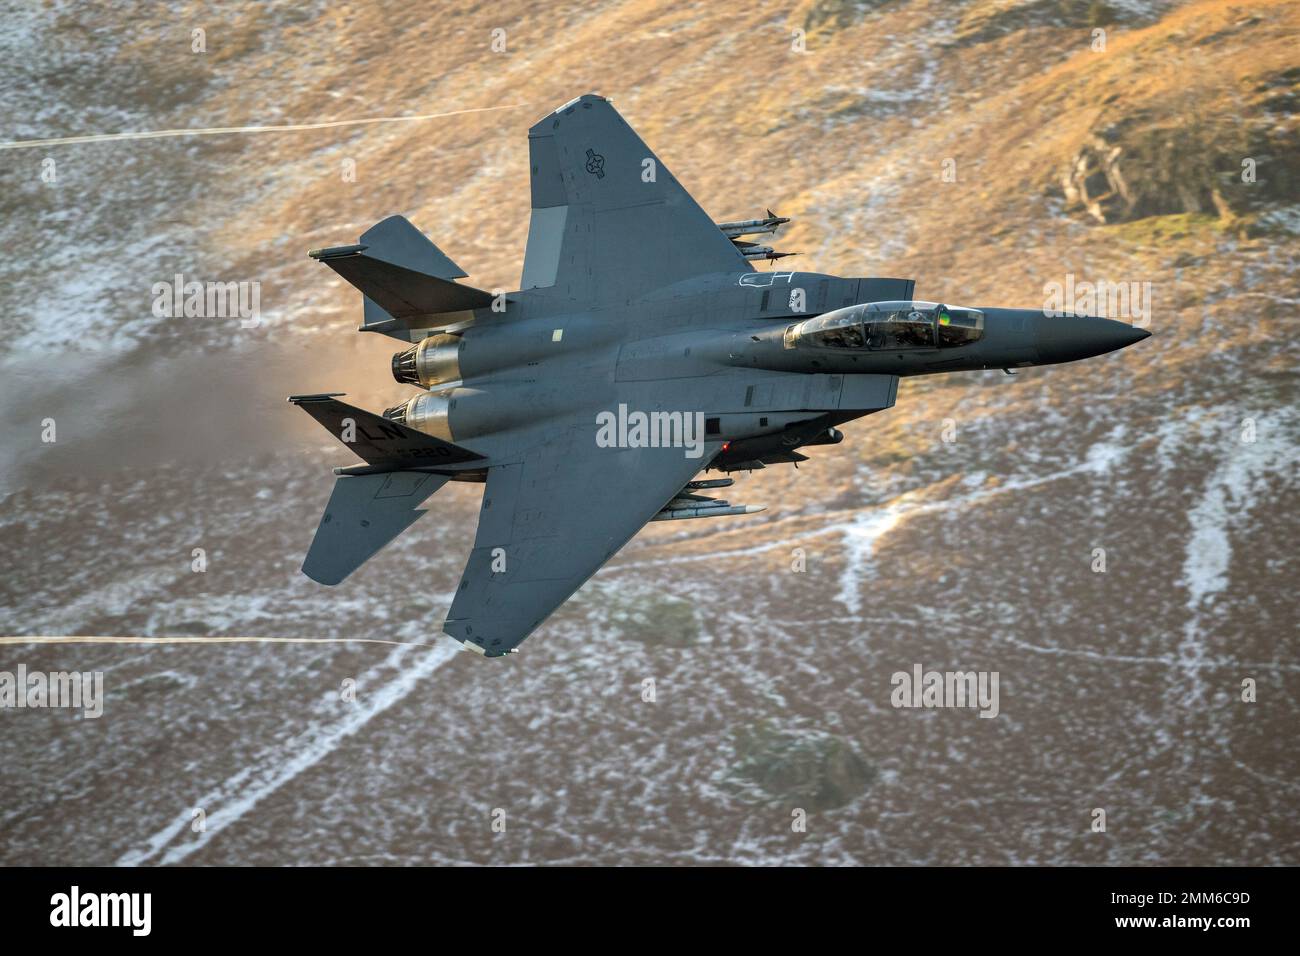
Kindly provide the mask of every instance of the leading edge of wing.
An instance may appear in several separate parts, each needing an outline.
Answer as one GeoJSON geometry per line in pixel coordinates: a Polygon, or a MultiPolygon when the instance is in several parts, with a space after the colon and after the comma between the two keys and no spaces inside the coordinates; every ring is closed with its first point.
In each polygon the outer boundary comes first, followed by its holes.
{"type": "Polygon", "coordinates": [[[572,427],[560,436],[528,451],[520,462],[489,469],[475,542],[443,630],[472,650],[496,657],[515,648],[640,530],[678,491],[713,459],[721,448],[721,442],[705,443],[701,456],[690,459],[683,448],[599,448],[588,431],[572,427]]]}

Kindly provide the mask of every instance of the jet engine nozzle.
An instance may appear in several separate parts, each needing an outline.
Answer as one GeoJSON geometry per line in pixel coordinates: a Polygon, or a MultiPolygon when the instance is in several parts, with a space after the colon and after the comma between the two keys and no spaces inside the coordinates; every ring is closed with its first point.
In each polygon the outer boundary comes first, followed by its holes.
{"type": "Polygon", "coordinates": [[[459,335],[439,334],[425,338],[410,348],[393,356],[392,363],[392,372],[396,382],[429,388],[458,380],[460,376],[459,355],[463,340],[459,335]]]}
{"type": "Polygon", "coordinates": [[[450,402],[444,395],[423,393],[403,403],[386,409],[383,413],[384,418],[447,441],[452,441],[449,419],[450,402]]]}

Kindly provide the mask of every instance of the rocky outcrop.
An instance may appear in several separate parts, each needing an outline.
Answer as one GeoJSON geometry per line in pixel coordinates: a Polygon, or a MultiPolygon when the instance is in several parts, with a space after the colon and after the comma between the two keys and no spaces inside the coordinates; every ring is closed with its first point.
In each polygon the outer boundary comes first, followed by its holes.
{"type": "Polygon", "coordinates": [[[1069,208],[1081,208],[1099,222],[1104,223],[1128,213],[1133,205],[1132,195],[1123,176],[1120,163],[1123,146],[1109,144],[1101,136],[1094,136],[1075,155],[1061,177],[1061,187],[1069,208]]]}
{"type": "Polygon", "coordinates": [[[819,32],[843,30],[861,21],[870,10],[883,5],[888,0],[804,0],[791,11],[790,25],[804,29],[809,35],[819,32]]]}
{"type": "Polygon", "coordinates": [[[1234,112],[1205,113],[1195,90],[1190,89],[1160,115],[1142,112],[1131,114],[1090,132],[1059,171],[1056,183],[1069,211],[1081,212],[1098,223],[1124,222],[1155,215],[1207,213],[1227,219],[1300,199],[1300,170],[1295,123],[1278,122],[1278,114],[1292,102],[1296,77],[1284,75],[1261,83],[1255,92],[1276,108],[1264,113],[1243,102],[1234,112]]]}
{"type": "Polygon", "coordinates": [[[742,798],[754,803],[779,803],[815,812],[843,806],[868,790],[878,773],[847,740],[821,731],[784,728],[769,720],[736,731],[733,741],[736,760],[728,776],[728,783],[742,798]]]}
{"type": "Polygon", "coordinates": [[[623,597],[612,597],[606,607],[607,620],[616,634],[621,638],[635,640],[652,646],[685,647],[695,643],[699,637],[700,625],[692,602],[654,593],[623,597]]]}
{"type": "Polygon", "coordinates": [[[967,45],[987,42],[1018,31],[1038,27],[1093,28],[1122,24],[1130,27],[1152,21],[1161,5],[1157,3],[1110,4],[1102,0],[982,0],[968,6],[963,13],[954,33],[954,45],[967,45]]]}

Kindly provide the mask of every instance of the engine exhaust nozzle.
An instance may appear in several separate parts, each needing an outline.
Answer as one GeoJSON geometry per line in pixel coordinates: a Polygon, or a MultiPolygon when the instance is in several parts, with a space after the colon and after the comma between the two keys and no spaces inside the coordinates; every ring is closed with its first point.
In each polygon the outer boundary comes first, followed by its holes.
{"type": "Polygon", "coordinates": [[[396,382],[430,388],[456,381],[460,378],[459,355],[463,340],[459,335],[439,334],[425,338],[405,351],[395,354],[392,359],[392,373],[396,382]]]}

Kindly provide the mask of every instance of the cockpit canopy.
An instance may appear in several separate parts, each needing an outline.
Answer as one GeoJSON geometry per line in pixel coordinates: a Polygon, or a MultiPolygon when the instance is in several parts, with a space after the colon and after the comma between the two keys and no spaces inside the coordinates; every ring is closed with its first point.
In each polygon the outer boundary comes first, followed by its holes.
{"type": "Polygon", "coordinates": [[[785,348],[804,347],[873,350],[947,348],[964,345],[980,340],[983,334],[984,314],[978,310],[920,301],[893,301],[862,304],[823,314],[787,328],[784,339],[785,348]]]}

